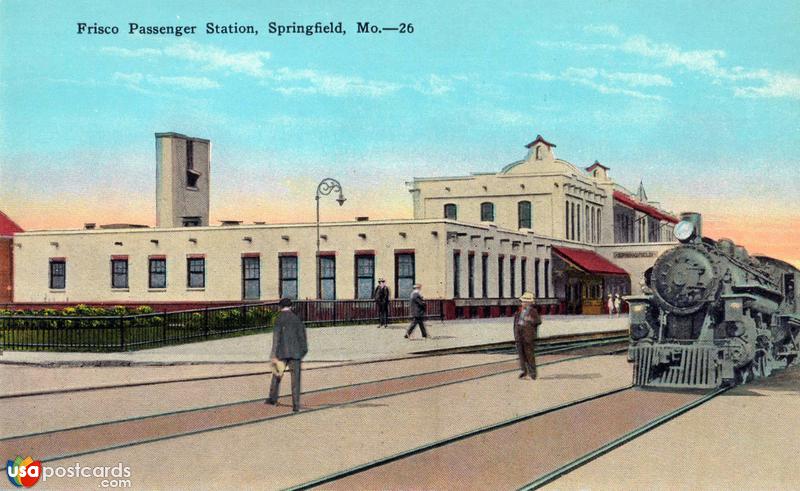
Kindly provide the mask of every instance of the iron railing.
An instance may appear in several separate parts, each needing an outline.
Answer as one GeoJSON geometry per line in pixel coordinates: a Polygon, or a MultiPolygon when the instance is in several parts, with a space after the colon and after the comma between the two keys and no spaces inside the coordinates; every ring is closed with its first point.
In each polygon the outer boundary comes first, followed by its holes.
{"type": "MultiPolygon", "coordinates": [[[[279,309],[276,302],[269,302],[190,310],[113,316],[22,315],[18,314],[0,316],[0,349],[16,350],[114,352],[148,348],[260,332],[269,332],[279,309]]],[[[374,301],[368,300],[303,300],[294,302],[293,309],[307,325],[316,326],[377,322],[378,311],[374,301]]],[[[389,320],[408,319],[408,301],[395,300],[390,302],[389,320]]],[[[427,301],[427,318],[442,318],[442,300],[427,301]]]]}

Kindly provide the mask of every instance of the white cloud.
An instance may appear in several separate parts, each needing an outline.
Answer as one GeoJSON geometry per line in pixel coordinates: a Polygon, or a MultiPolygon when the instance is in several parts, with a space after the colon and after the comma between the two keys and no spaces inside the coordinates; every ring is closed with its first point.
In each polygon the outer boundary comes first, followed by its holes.
{"type": "Polygon", "coordinates": [[[652,74],[636,72],[609,72],[603,71],[602,76],[608,80],[617,82],[621,82],[629,86],[634,87],[668,86],[672,86],[673,84],[671,79],[659,74],[652,74]]]}
{"type": "Polygon", "coordinates": [[[115,72],[111,78],[116,82],[121,83],[134,90],[144,92],[148,92],[142,85],[147,85],[173,87],[192,90],[201,90],[218,88],[221,86],[216,82],[204,77],[170,76],[158,76],[148,75],[136,72],[132,73],[127,73],[115,72]]]}
{"type": "Polygon", "coordinates": [[[622,34],[618,26],[611,24],[604,24],[600,25],[589,25],[584,28],[584,32],[592,34],[600,34],[605,35],[616,38],[621,36],[622,34]]]}
{"type": "Polygon", "coordinates": [[[733,90],[736,96],[743,97],[755,98],[760,97],[785,97],[795,99],[800,99],[800,77],[782,74],[770,74],[761,78],[764,83],[764,86],[752,87],[738,87],[733,90]]]}
{"type": "Polygon", "coordinates": [[[330,96],[337,96],[358,95],[372,97],[387,95],[400,89],[401,85],[389,82],[366,80],[357,76],[347,76],[328,74],[309,69],[296,70],[284,67],[273,72],[268,78],[278,83],[297,82],[304,85],[279,85],[273,89],[286,95],[303,94],[322,94],[330,96]]]}
{"type": "MultiPolygon", "coordinates": [[[[735,97],[759,97],[800,99],[800,76],[763,69],[749,69],[738,66],[732,68],[723,66],[722,62],[726,57],[726,52],[719,49],[697,50],[685,50],[675,45],[655,42],[644,35],[625,36],[616,25],[591,25],[584,28],[584,32],[603,35],[615,40],[622,39],[615,44],[593,43],[558,42],[541,41],[536,43],[541,47],[567,49],[575,51],[589,51],[620,52],[640,56],[651,60],[665,67],[675,67],[704,75],[711,79],[711,83],[716,85],[731,84],[735,97]],[[736,84],[743,81],[761,82],[761,85],[742,86],[736,84]]],[[[617,74],[607,79],[626,83],[630,86],[648,86],[671,85],[671,80],[661,76],[645,76],[617,74]]]]}
{"type": "Polygon", "coordinates": [[[590,67],[586,68],[571,67],[564,70],[559,74],[553,74],[545,72],[539,72],[522,75],[528,78],[544,81],[563,81],[588,87],[600,93],[605,94],[623,95],[631,98],[654,100],[664,100],[661,96],[648,94],[629,88],[637,86],[672,85],[668,78],[654,74],[634,73],[628,72],[608,72],[590,67]],[[621,83],[630,87],[623,87],[605,82],[609,81],[613,83],[621,83]]]}

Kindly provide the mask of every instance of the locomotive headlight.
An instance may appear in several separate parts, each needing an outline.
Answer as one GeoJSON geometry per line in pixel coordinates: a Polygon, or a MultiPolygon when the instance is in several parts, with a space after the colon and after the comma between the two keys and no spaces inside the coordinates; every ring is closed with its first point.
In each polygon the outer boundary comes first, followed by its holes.
{"type": "Polygon", "coordinates": [[[683,242],[688,240],[694,235],[695,229],[694,224],[687,220],[683,220],[676,225],[674,229],[674,235],[679,241],[683,242]]]}

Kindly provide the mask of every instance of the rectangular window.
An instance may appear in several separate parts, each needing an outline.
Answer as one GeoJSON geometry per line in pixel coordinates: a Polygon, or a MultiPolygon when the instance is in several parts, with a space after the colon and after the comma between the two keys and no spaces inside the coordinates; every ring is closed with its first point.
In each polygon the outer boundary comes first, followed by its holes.
{"type": "Polygon", "coordinates": [[[522,257],[521,260],[521,292],[524,294],[527,290],[527,270],[526,272],[527,265],[527,258],[522,257]]]}
{"type": "Polygon", "coordinates": [[[194,169],[193,154],[193,141],[191,140],[187,140],[186,143],[186,155],[187,169],[194,169]]]}
{"type": "Polygon", "coordinates": [[[166,258],[149,258],[149,288],[154,289],[161,289],[166,288],[166,278],[167,274],[166,265],[166,258]]]}
{"type": "Polygon", "coordinates": [[[243,297],[246,300],[255,300],[260,299],[260,256],[246,256],[242,258],[243,297]]]}
{"type": "Polygon", "coordinates": [[[187,258],[187,288],[205,288],[205,258],[187,258]]]}
{"type": "Polygon", "coordinates": [[[540,259],[536,258],[534,261],[534,296],[539,299],[540,296],[540,259]]]}
{"type": "Polygon", "coordinates": [[[395,291],[396,298],[401,298],[406,299],[410,297],[415,281],[415,257],[413,253],[397,253],[395,256],[395,279],[396,277],[395,291]]]}
{"type": "Polygon", "coordinates": [[[503,299],[504,295],[504,258],[502,255],[498,257],[498,297],[503,299]]]}
{"type": "Polygon", "coordinates": [[[530,201],[522,201],[518,203],[518,228],[532,228],[532,207],[530,201]]]}
{"type": "Polygon", "coordinates": [[[474,287],[475,265],[474,254],[468,254],[468,298],[474,298],[474,294],[475,292],[474,287]]]}
{"type": "Polygon", "coordinates": [[[49,289],[65,289],[66,281],[66,261],[62,259],[51,259],[49,265],[49,289]]]}
{"type": "Polygon", "coordinates": [[[481,214],[481,221],[494,221],[494,204],[489,202],[481,204],[480,208],[481,214]]]}
{"type": "Polygon", "coordinates": [[[510,293],[512,298],[516,297],[516,257],[511,256],[510,261],[510,293]]]}
{"type": "Polygon", "coordinates": [[[375,288],[375,259],[374,255],[355,255],[356,281],[356,299],[371,299],[375,288]]]}
{"type": "Polygon", "coordinates": [[[318,258],[319,270],[319,283],[318,288],[319,294],[319,298],[323,300],[336,300],[336,260],[335,256],[331,255],[329,256],[321,256],[318,258]]]}
{"type": "Polygon", "coordinates": [[[112,288],[128,288],[128,259],[112,259],[111,263],[112,277],[112,288]]]}
{"type": "Polygon", "coordinates": [[[454,251],[453,256],[453,298],[460,298],[460,257],[461,255],[459,251],[454,251]]]}
{"type": "Polygon", "coordinates": [[[545,298],[549,298],[550,296],[549,286],[550,262],[547,258],[544,261],[544,288],[545,298]]]}
{"type": "Polygon", "coordinates": [[[280,290],[279,295],[283,298],[288,298],[294,300],[298,298],[298,258],[295,256],[279,256],[279,284],[280,290]]]}
{"type": "Polygon", "coordinates": [[[481,268],[482,266],[482,298],[488,298],[488,269],[489,259],[487,254],[482,256],[481,268]]]}
{"type": "Polygon", "coordinates": [[[444,218],[446,219],[453,220],[457,220],[457,206],[454,204],[445,204],[444,207],[444,218]]]}

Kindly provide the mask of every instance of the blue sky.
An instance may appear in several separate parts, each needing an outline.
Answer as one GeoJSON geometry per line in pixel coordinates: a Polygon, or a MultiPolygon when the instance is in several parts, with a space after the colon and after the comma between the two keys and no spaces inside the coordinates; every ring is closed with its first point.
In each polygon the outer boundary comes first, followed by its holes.
{"type": "Polygon", "coordinates": [[[757,220],[764,214],[798,224],[800,100],[800,9],[797,2],[512,2],[413,2],[224,2],[59,2],[1,1],[0,12],[0,207],[29,227],[77,226],[103,211],[117,220],[153,223],[154,131],[176,131],[214,141],[212,218],[277,219],[313,217],[313,206],[300,206],[326,174],[340,179],[352,198],[347,209],[328,211],[334,215],[409,216],[411,206],[403,182],[413,176],[449,175],[496,170],[524,155],[523,145],[540,133],[557,144],[557,155],[580,166],[603,161],[621,183],[633,188],[643,178],[650,194],[675,211],[692,207],[711,214],[712,221],[757,220]],[[268,21],[283,23],[344,22],[347,36],[267,35],[268,21]],[[198,34],[180,37],[127,35],[127,22],[151,25],[198,24],[198,34]],[[255,24],[259,36],[202,35],[205,22],[230,23],[255,24]],[[414,34],[358,35],[356,21],[386,25],[413,22],[414,34]],[[76,35],[77,21],[120,26],[119,35],[76,35]]]}

